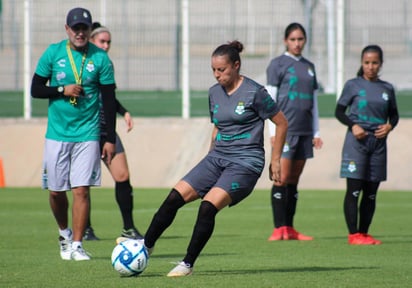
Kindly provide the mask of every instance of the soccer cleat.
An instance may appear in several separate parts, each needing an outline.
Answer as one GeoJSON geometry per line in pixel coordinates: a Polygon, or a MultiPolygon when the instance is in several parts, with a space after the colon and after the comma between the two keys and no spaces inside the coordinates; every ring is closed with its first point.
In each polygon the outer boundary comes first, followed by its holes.
{"type": "Polygon", "coordinates": [[[144,237],[145,236],[141,235],[139,231],[135,228],[131,228],[127,230],[125,230],[123,229],[121,236],[122,237],[128,238],[131,239],[143,239],[144,237]]]}
{"type": "Polygon", "coordinates": [[[292,227],[290,226],[288,226],[285,228],[285,232],[283,234],[283,239],[286,240],[296,240],[305,241],[309,241],[313,240],[313,237],[302,234],[297,231],[292,227]]]}
{"type": "Polygon", "coordinates": [[[100,240],[95,234],[93,228],[91,227],[87,227],[85,230],[83,237],[83,240],[89,241],[96,240],[100,240]]]}
{"type": "Polygon", "coordinates": [[[89,260],[91,259],[87,252],[81,247],[80,246],[75,249],[72,250],[71,257],[72,260],[79,261],[89,260]]]}
{"type": "Polygon", "coordinates": [[[188,264],[182,261],[178,263],[176,267],[171,270],[167,275],[167,277],[177,277],[188,276],[192,274],[193,270],[193,268],[188,264]]]}
{"type": "Polygon", "coordinates": [[[268,241],[274,241],[283,240],[283,235],[285,228],[285,226],[282,226],[278,228],[274,228],[272,233],[270,237],[269,236],[268,241]]]}
{"type": "Polygon", "coordinates": [[[376,239],[369,234],[365,233],[362,233],[364,237],[368,239],[368,241],[372,241],[374,244],[375,245],[379,245],[383,243],[381,241],[376,239]]]}
{"type": "Polygon", "coordinates": [[[72,247],[72,243],[71,239],[65,239],[64,237],[60,236],[59,236],[60,254],[61,258],[64,260],[71,260],[72,247]]]}
{"type": "Polygon", "coordinates": [[[130,240],[135,240],[144,246],[146,250],[148,255],[150,256],[153,253],[154,247],[149,248],[145,245],[144,240],[145,239],[132,239],[124,237],[118,237],[116,240],[116,244],[118,244],[125,241],[130,240]]]}
{"type": "Polygon", "coordinates": [[[348,235],[348,243],[351,245],[375,245],[375,243],[372,237],[365,237],[363,233],[354,233],[348,235]]]}

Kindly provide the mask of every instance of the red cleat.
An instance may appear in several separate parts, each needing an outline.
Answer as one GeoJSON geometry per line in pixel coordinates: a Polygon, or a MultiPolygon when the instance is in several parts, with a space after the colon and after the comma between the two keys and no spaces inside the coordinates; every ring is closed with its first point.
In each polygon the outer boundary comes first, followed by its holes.
{"type": "Polygon", "coordinates": [[[268,241],[274,241],[283,240],[283,236],[286,226],[282,226],[278,228],[274,228],[272,233],[270,237],[269,236],[268,241]]]}
{"type": "Polygon", "coordinates": [[[365,237],[363,233],[355,233],[353,234],[349,234],[348,237],[348,243],[351,245],[375,245],[375,241],[370,238],[372,237],[365,237]]]}
{"type": "Polygon", "coordinates": [[[381,241],[374,238],[369,234],[365,233],[362,233],[364,237],[368,239],[368,241],[370,241],[374,242],[374,245],[379,245],[383,243],[381,241]]]}
{"type": "Polygon", "coordinates": [[[314,239],[313,237],[302,234],[297,231],[292,227],[291,226],[287,226],[284,233],[283,238],[285,240],[293,240],[306,241],[310,241],[314,239]]]}

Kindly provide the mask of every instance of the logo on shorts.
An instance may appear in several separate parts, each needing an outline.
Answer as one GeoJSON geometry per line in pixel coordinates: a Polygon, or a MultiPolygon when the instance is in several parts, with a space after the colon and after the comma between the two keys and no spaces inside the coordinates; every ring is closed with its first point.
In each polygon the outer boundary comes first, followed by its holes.
{"type": "Polygon", "coordinates": [[[352,173],[356,171],[357,170],[356,165],[354,161],[350,161],[349,165],[348,166],[348,171],[352,173]]]}
{"type": "Polygon", "coordinates": [[[244,102],[238,102],[237,106],[235,110],[235,113],[239,115],[243,114],[245,111],[245,107],[244,102]]]}
{"type": "Polygon", "coordinates": [[[288,143],[286,142],[283,148],[283,152],[286,153],[290,151],[290,148],[288,143]]]}
{"type": "Polygon", "coordinates": [[[239,183],[237,182],[232,182],[231,186],[231,190],[238,190],[240,187],[239,183]]]}

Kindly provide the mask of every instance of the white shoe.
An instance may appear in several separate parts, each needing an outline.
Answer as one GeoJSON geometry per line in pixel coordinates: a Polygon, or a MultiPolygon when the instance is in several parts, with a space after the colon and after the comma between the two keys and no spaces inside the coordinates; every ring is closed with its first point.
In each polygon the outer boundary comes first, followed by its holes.
{"type": "Polygon", "coordinates": [[[154,249],[154,247],[150,248],[147,247],[144,242],[144,239],[132,239],[124,237],[118,237],[116,240],[116,244],[118,244],[122,242],[130,240],[132,241],[136,241],[144,246],[146,250],[148,255],[151,256],[152,253],[154,249]]]}
{"type": "Polygon", "coordinates": [[[71,260],[72,248],[72,240],[70,239],[65,239],[64,237],[60,236],[59,236],[60,254],[61,258],[64,260],[71,260]]]}
{"type": "Polygon", "coordinates": [[[87,252],[81,247],[80,246],[75,249],[72,250],[71,255],[71,259],[75,260],[76,261],[80,261],[89,260],[91,259],[87,252]]]}
{"type": "Polygon", "coordinates": [[[188,276],[192,274],[193,270],[193,268],[188,264],[182,261],[180,262],[179,262],[177,266],[170,271],[167,275],[167,277],[177,277],[188,276]]]}

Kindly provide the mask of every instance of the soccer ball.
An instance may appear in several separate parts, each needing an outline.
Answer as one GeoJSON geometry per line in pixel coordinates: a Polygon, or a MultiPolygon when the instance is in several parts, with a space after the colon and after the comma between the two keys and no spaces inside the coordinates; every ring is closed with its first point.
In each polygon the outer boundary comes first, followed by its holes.
{"type": "Polygon", "coordinates": [[[119,243],[116,245],[112,252],[111,259],[112,265],[116,271],[120,273],[121,276],[136,276],[143,272],[147,266],[149,257],[146,249],[142,243],[136,240],[130,239],[119,243]]]}

